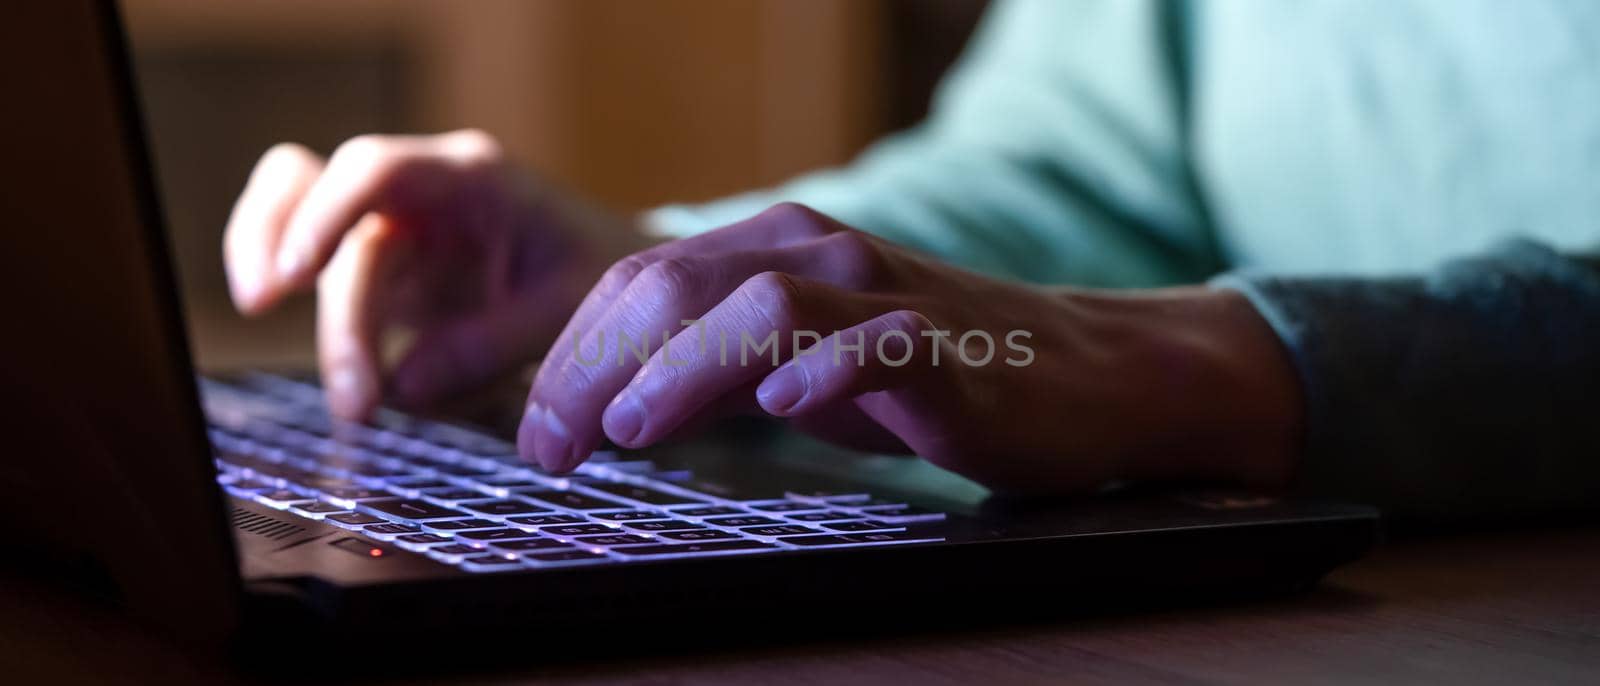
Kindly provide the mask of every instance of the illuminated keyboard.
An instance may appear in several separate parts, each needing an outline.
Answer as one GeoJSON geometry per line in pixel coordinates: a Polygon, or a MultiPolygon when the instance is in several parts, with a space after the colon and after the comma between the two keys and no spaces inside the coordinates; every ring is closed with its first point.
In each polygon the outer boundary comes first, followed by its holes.
{"type": "Polygon", "coordinates": [[[923,524],[944,520],[945,514],[863,493],[792,492],[777,498],[748,498],[695,491],[692,473],[658,470],[655,464],[600,452],[570,475],[552,475],[518,461],[513,445],[473,430],[382,410],[370,422],[358,424],[329,419],[318,387],[284,377],[256,374],[226,381],[199,380],[221,486],[231,495],[310,519],[318,520],[477,573],[707,556],[773,553],[811,549],[912,544],[942,541],[923,524]]]}

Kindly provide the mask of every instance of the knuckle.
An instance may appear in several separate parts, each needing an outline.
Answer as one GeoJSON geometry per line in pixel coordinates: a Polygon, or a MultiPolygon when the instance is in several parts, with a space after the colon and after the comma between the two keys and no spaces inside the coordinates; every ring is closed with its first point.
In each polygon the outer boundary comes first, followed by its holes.
{"type": "Polygon", "coordinates": [[[922,340],[920,332],[932,330],[934,326],[928,318],[915,310],[901,309],[885,314],[883,318],[887,330],[897,330],[909,334],[914,342],[922,340]]]}
{"type": "Polygon", "coordinates": [[[362,134],[348,139],[339,145],[330,157],[330,164],[347,165],[357,167],[379,167],[392,157],[395,145],[387,137],[375,134],[362,134]]]}
{"type": "Polygon", "coordinates": [[[673,257],[655,261],[644,268],[634,280],[635,285],[656,297],[671,299],[692,292],[700,282],[703,268],[697,259],[684,257],[673,257]]]}
{"type": "Polygon", "coordinates": [[[781,330],[792,329],[800,319],[800,312],[802,305],[802,297],[798,287],[789,276],[780,272],[770,271],[757,274],[746,280],[739,289],[742,296],[748,300],[754,311],[775,329],[781,330]]]}
{"type": "MultiPolygon", "coordinates": [[[[543,391],[540,395],[546,399],[546,404],[552,406],[563,405],[568,400],[582,395],[591,387],[597,383],[604,372],[606,364],[587,365],[579,363],[575,358],[568,358],[560,366],[547,384],[536,386],[536,390],[543,391]]],[[[584,350],[584,354],[595,356],[602,361],[613,360],[614,349],[592,342],[584,342],[595,347],[584,350]]]]}
{"type": "Polygon", "coordinates": [[[494,136],[480,129],[468,128],[446,134],[444,140],[448,150],[453,156],[469,162],[483,164],[495,164],[503,160],[505,153],[503,146],[494,136]]]}
{"type": "Polygon", "coordinates": [[[257,166],[264,168],[271,166],[304,160],[314,157],[313,153],[303,145],[293,142],[279,142],[268,148],[263,154],[257,166]]]}
{"type": "Polygon", "coordinates": [[[858,287],[866,287],[877,281],[878,277],[886,271],[885,256],[875,241],[864,233],[852,230],[838,232],[822,239],[829,254],[829,262],[839,270],[841,280],[847,285],[858,287]]]}
{"type": "Polygon", "coordinates": [[[270,147],[261,156],[252,170],[249,180],[258,183],[265,179],[278,180],[291,177],[316,158],[313,152],[299,144],[290,142],[281,142],[270,147]]]}
{"type": "Polygon", "coordinates": [[[790,234],[800,237],[815,237],[825,235],[832,232],[833,222],[821,213],[808,206],[795,202],[780,202],[766,210],[763,215],[784,234],[790,234]]]}
{"type": "Polygon", "coordinates": [[[597,287],[597,291],[610,296],[614,296],[621,293],[648,265],[649,261],[637,255],[630,255],[619,260],[611,265],[602,276],[597,287]]]}

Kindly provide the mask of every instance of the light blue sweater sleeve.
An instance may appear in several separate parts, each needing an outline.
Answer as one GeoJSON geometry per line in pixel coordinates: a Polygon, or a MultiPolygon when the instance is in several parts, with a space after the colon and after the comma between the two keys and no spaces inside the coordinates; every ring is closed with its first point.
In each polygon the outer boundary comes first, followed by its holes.
{"type": "MultiPolygon", "coordinates": [[[[1296,366],[1305,393],[1309,426],[1300,483],[1308,491],[1370,501],[1410,516],[1502,515],[1594,506],[1600,470],[1600,261],[1522,240],[1486,252],[1452,211],[1479,207],[1447,192],[1471,185],[1424,184],[1430,152],[1495,149],[1487,132],[1469,144],[1407,128],[1399,139],[1340,136],[1338,71],[1319,61],[1344,54],[1326,50],[1296,62],[1300,40],[1333,40],[1328,19],[1382,27],[1373,17],[1409,17],[1425,9],[1443,35],[1451,36],[1456,3],[1403,3],[1410,15],[1387,3],[1249,3],[1198,5],[1158,0],[1003,0],[992,10],[963,61],[941,90],[929,121],[870,149],[850,166],[803,177],[779,187],[702,205],[674,205],[655,210],[649,220],[669,234],[686,235],[743,219],[780,200],[801,201],[852,225],[974,269],[1034,282],[1127,287],[1202,282],[1243,257],[1268,270],[1228,272],[1211,283],[1243,292],[1277,331],[1296,366]],[[1247,117],[1210,117],[1243,128],[1215,152],[1249,174],[1197,178],[1193,85],[1197,72],[1232,84],[1236,95],[1274,90],[1280,100],[1235,102],[1247,117]],[[1195,35],[1194,7],[1224,9],[1257,20],[1243,36],[1195,35]],[[1247,50],[1242,62],[1203,61],[1191,44],[1206,38],[1210,47],[1279,45],[1279,53],[1247,50]],[[1352,159],[1385,165],[1411,154],[1411,177],[1338,166],[1352,159]],[[1329,114],[1330,124],[1299,118],[1291,128],[1270,116],[1285,104],[1329,114]],[[1481,254],[1428,270],[1417,246],[1438,247],[1446,255],[1481,254]],[[1275,55],[1292,79],[1266,80],[1256,53],[1275,55]],[[1313,276],[1328,265],[1377,268],[1361,276],[1313,276]],[[1275,202],[1286,211],[1264,215],[1237,211],[1275,202]],[[1269,138],[1250,121],[1276,125],[1269,138]],[[1220,236],[1211,212],[1227,218],[1220,236]],[[1374,194],[1396,201],[1387,213],[1374,194]],[[1325,80],[1300,89],[1313,72],[1325,80]],[[1318,213],[1319,201],[1341,211],[1318,213]]],[[[1485,177],[1483,199],[1505,226],[1546,227],[1568,251],[1597,235],[1589,222],[1556,221],[1584,205],[1584,189],[1557,191],[1485,177]]],[[[1518,136],[1505,154],[1545,140],[1535,134],[1551,117],[1502,120],[1527,108],[1496,109],[1492,98],[1477,102],[1484,130],[1518,136]]],[[[1407,124],[1407,115],[1457,101],[1408,85],[1391,94],[1389,119],[1364,123],[1361,133],[1407,124]]],[[[1550,144],[1549,151],[1594,150],[1583,146],[1550,144]]],[[[1498,13],[1511,5],[1474,5],[1498,13]]],[[[1593,4],[1562,5],[1586,13],[1593,4]]]]}
{"type": "Polygon", "coordinates": [[[1012,0],[993,7],[965,56],[940,91],[928,122],[872,147],[848,167],[805,176],[782,186],[703,205],[673,205],[653,211],[649,222],[670,235],[687,235],[748,217],[780,200],[801,201],[856,227],[977,270],[1037,282],[1109,286],[1144,286],[1201,280],[1221,267],[1206,218],[1193,186],[1186,155],[1185,86],[1178,70],[1182,40],[1167,40],[1180,30],[1161,2],[1146,0],[1092,3],[1049,0],[1012,0]]]}

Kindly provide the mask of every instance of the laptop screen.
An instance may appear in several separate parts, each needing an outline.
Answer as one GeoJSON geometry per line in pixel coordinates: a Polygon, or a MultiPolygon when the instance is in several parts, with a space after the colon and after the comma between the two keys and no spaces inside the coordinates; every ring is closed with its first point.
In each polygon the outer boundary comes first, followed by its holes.
{"type": "Polygon", "coordinates": [[[90,560],[107,572],[123,599],[136,612],[191,633],[220,634],[233,621],[238,575],[201,419],[167,252],[115,8],[109,1],[65,0],[18,6],[0,26],[0,84],[8,103],[0,112],[10,183],[0,202],[7,223],[0,253],[0,283],[7,307],[0,376],[13,401],[5,412],[8,441],[0,465],[0,518],[52,555],[68,554],[90,560]]]}

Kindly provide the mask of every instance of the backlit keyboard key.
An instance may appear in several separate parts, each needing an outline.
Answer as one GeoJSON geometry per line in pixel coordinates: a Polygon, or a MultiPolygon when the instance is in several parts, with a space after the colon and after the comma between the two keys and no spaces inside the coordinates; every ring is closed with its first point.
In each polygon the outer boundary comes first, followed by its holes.
{"type": "Polygon", "coordinates": [[[480,466],[461,464],[443,464],[433,463],[427,467],[438,473],[452,476],[479,477],[491,475],[496,473],[494,469],[480,466]]]}
{"type": "Polygon", "coordinates": [[[590,545],[607,547],[655,543],[654,539],[632,534],[618,534],[614,535],[587,536],[576,538],[575,542],[585,545],[590,545]]]}
{"type": "Polygon", "coordinates": [[[654,462],[647,460],[602,460],[594,463],[601,471],[614,473],[629,474],[648,474],[658,470],[654,462]]]}
{"type": "Polygon", "coordinates": [[[737,516],[729,517],[714,518],[703,520],[708,524],[719,526],[738,527],[768,525],[777,525],[783,523],[778,520],[759,516],[737,516]]]}
{"type": "Polygon", "coordinates": [[[331,501],[336,502],[355,503],[367,500],[393,498],[392,494],[383,490],[359,487],[344,487],[325,490],[326,497],[331,501]]]}
{"type": "Polygon", "coordinates": [[[615,528],[599,524],[576,524],[545,527],[541,531],[545,533],[563,536],[576,536],[619,533],[615,528]]]}
{"type": "Polygon", "coordinates": [[[519,500],[498,500],[486,502],[468,503],[460,505],[463,509],[483,514],[498,516],[518,515],[542,512],[549,512],[548,508],[543,507],[519,500]]]}
{"type": "Polygon", "coordinates": [[[346,528],[360,528],[370,524],[384,523],[384,519],[362,512],[349,512],[341,514],[330,515],[324,520],[346,528]]]}
{"type": "Polygon", "coordinates": [[[659,538],[683,541],[703,541],[733,539],[740,539],[738,535],[730,532],[712,529],[702,529],[700,530],[671,531],[658,534],[659,538]]]}
{"type": "Polygon", "coordinates": [[[865,500],[852,502],[844,506],[854,508],[883,507],[905,507],[906,503],[900,501],[877,498],[871,498],[865,500]]]}
{"type": "Polygon", "coordinates": [[[349,509],[330,503],[319,501],[311,503],[292,505],[288,511],[312,519],[321,519],[328,515],[346,512],[349,509]]]}
{"type": "Polygon", "coordinates": [[[578,510],[619,509],[630,509],[621,503],[571,491],[546,490],[542,489],[517,489],[512,492],[520,496],[564,508],[578,510]]]}
{"type": "Polygon", "coordinates": [[[395,536],[418,533],[421,531],[419,527],[412,525],[392,523],[383,523],[366,526],[364,532],[381,537],[390,536],[395,536]]]}
{"type": "Polygon", "coordinates": [[[817,529],[796,525],[779,525],[777,526],[762,526],[742,528],[741,531],[754,536],[771,537],[806,534],[811,533],[820,533],[817,529]]]}
{"type": "Polygon", "coordinates": [[[471,572],[489,572],[519,570],[524,568],[524,564],[517,558],[493,554],[487,554],[463,558],[458,564],[461,568],[471,572]]]}
{"type": "Polygon", "coordinates": [[[497,551],[514,553],[518,552],[569,549],[570,545],[553,539],[545,538],[528,538],[524,539],[501,541],[493,541],[488,544],[489,549],[497,551]]]}
{"type": "Polygon", "coordinates": [[[423,498],[452,507],[456,506],[460,503],[475,501],[493,500],[497,497],[491,494],[471,489],[454,488],[435,491],[425,491],[421,494],[423,498]]]}
{"type": "Polygon", "coordinates": [[[751,509],[764,512],[781,513],[824,509],[824,506],[818,504],[793,501],[778,503],[750,505],[751,509]]]}
{"type": "MultiPolygon", "coordinates": [[[[300,494],[289,495],[293,492],[279,492],[268,494],[235,494],[243,497],[247,497],[263,505],[279,510],[285,510],[303,516],[311,516],[311,514],[296,512],[290,508],[315,505],[315,496],[300,494]]],[[[337,512],[348,511],[348,508],[334,506],[337,512]]],[[[315,517],[321,517],[318,513],[315,517]]]]}
{"type": "Polygon", "coordinates": [[[523,526],[540,526],[581,523],[585,521],[581,516],[568,514],[550,514],[546,515],[537,515],[507,518],[506,522],[523,526]]]}
{"type": "Polygon", "coordinates": [[[408,543],[416,545],[422,545],[451,542],[451,538],[430,533],[413,533],[399,536],[395,540],[395,542],[408,543]]]}
{"type": "Polygon", "coordinates": [[[873,545],[940,541],[944,538],[906,532],[881,532],[877,533],[833,534],[796,536],[777,539],[784,543],[806,547],[821,547],[873,545]]]}
{"type": "Polygon", "coordinates": [[[546,486],[546,484],[523,477],[509,477],[487,476],[473,480],[488,491],[503,497],[510,495],[512,489],[525,488],[537,488],[546,486]]]}
{"type": "Polygon", "coordinates": [[[909,522],[938,521],[945,519],[944,513],[913,506],[902,505],[898,506],[875,508],[865,508],[858,510],[862,513],[884,521],[900,523],[909,522]]]}
{"type": "Polygon", "coordinates": [[[522,555],[520,559],[533,566],[560,566],[604,562],[610,559],[606,555],[582,550],[572,550],[526,554],[522,555]]]}
{"type": "Polygon", "coordinates": [[[697,518],[748,514],[746,510],[739,508],[727,506],[710,506],[705,507],[676,508],[671,511],[676,515],[697,518]]]}
{"type": "Polygon", "coordinates": [[[375,464],[358,464],[354,465],[339,465],[334,468],[370,482],[381,482],[388,478],[407,476],[411,474],[409,470],[375,464]]]}
{"type": "Polygon", "coordinates": [[[394,498],[364,501],[361,504],[363,508],[396,518],[413,522],[439,519],[467,517],[465,513],[422,500],[394,498]]]}
{"type": "Polygon", "coordinates": [[[314,500],[314,497],[296,491],[284,489],[276,489],[255,494],[254,499],[267,505],[281,509],[291,504],[306,503],[314,500]]]}
{"type": "Polygon", "coordinates": [[[267,481],[251,478],[253,479],[243,479],[235,481],[226,485],[226,488],[230,491],[239,494],[249,495],[257,492],[274,490],[279,487],[275,484],[267,481]]]}
{"type": "Polygon", "coordinates": [[[591,487],[626,499],[651,505],[681,505],[702,503],[702,500],[691,498],[631,484],[617,483],[600,483],[591,485],[591,487]]]}
{"type": "Polygon", "coordinates": [[[633,510],[635,511],[629,511],[605,513],[599,513],[592,515],[594,518],[609,521],[629,521],[663,519],[667,519],[669,517],[663,513],[633,510]]]}
{"type": "Polygon", "coordinates": [[[396,537],[392,542],[401,547],[413,550],[421,550],[431,545],[451,542],[450,538],[429,533],[417,533],[396,537]]]}
{"type": "Polygon", "coordinates": [[[821,503],[845,504],[868,501],[872,498],[870,494],[855,492],[811,491],[792,491],[787,494],[790,498],[803,501],[821,503]]]}
{"type": "Polygon", "coordinates": [[[341,477],[334,477],[310,473],[304,473],[285,477],[289,481],[303,488],[323,492],[327,492],[339,489],[366,489],[363,485],[341,477]]]}
{"type": "Polygon", "coordinates": [[[499,541],[536,538],[535,534],[518,529],[503,528],[496,529],[465,531],[456,535],[457,540],[472,545],[477,542],[499,541]]]}
{"type": "Polygon", "coordinates": [[[458,561],[465,556],[482,554],[480,549],[462,544],[450,543],[429,548],[424,552],[431,557],[452,563],[458,561]]]}
{"type": "Polygon", "coordinates": [[[859,515],[851,513],[835,511],[827,511],[823,512],[806,512],[788,515],[788,519],[801,522],[823,522],[856,519],[859,515]]]}
{"type": "Polygon", "coordinates": [[[426,489],[448,488],[453,484],[434,478],[406,478],[408,479],[390,480],[389,489],[398,492],[404,491],[410,496],[426,489]]]}
{"type": "Polygon", "coordinates": [[[439,520],[432,520],[421,523],[424,529],[436,532],[451,533],[462,531],[473,530],[504,528],[503,524],[494,521],[478,518],[471,519],[439,520]]]}
{"type": "Polygon", "coordinates": [[[627,547],[616,549],[615,552],[626,557],[651,557],[705,555],[718,553],[749,552],[778,549],[772,545],[752,540],[730,540],[700,543],[666,544],[627,547]]]}
{"type": "Polygon", "coordinates": [[[625,527],[632,530],[652,532],[697,529],[704,529],[703,525],[677,520],[661,520],[659,521],[650,521],[628,522],[624,523],[625,527]]]}
{"type": "Polygon", "coordinates": [[[822,524],[825,528],[842,532],[856,532],[895,529],[903,528],[899,525],[875,520],[855,520],[847,521],[826,523],[822,524]]]}

